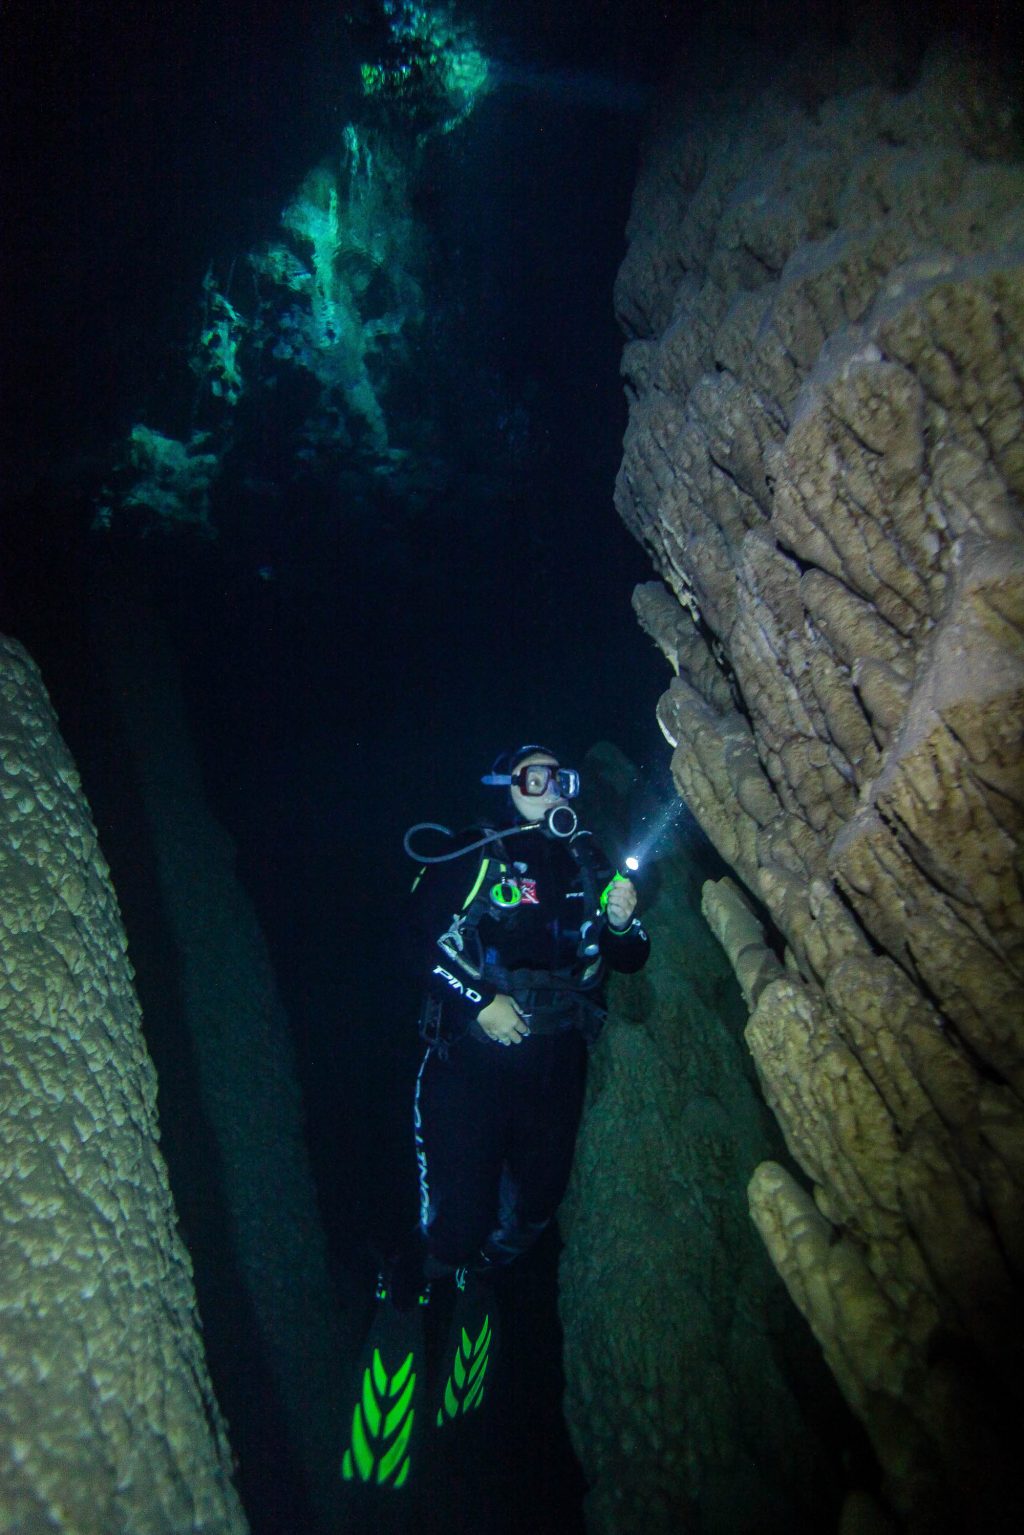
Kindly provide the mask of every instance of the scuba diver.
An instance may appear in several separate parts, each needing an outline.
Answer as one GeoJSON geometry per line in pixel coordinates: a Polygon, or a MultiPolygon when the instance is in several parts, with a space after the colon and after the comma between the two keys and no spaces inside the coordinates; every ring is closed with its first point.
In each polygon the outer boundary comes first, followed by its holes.
{"type": "Polygon", "coordinates": [[[414,884],[413,941],[426,990],[418,1027],[426,1048],[416,1079],[413,1117],[419,1185],[419,1220],[378,1282],[379,1311],[364,1352],[343,1476],[347,1481],[399,1486],[408,1478],[415,1381],[423,1375],[421,1314],[435,1283],[450,1276],[456,1292],[448,1372],[432,1419],[439,1427],[481,1405],[487,1368],[495,1353],[493,1296],[480,1280],[503,1270],[532,1246],[554,1217],[568,1183],[583,1104],[587,1054],[604,1021],[603,989],[608,970],[633,973],[645,965],[651,944],[637,915],[637,889],[613,867],[569,803],[579,792],[579,775],[543,745],[527,744],[502,753],[481,783],[507,791],[510,814],[497,818],[501,829],[479,826],[455,836],[435,823],[421,823],[406,833],[405,849],[421,867],[414,884]],[[415,849],[411,840],[430,829],[454,841],[446,852],[429,855],[415,849]]]}
{"type": "Polygon", "coordinates": [[[408,1303],[410,1287],[465,1266],[481,1272],[512,1261],[535,1241],[555,1213],[568,1181],[583,1101],[587,1053],[604,1020],[603,987],[607,969],[637,972],[647,961],[650,943],[636,915],[637,893],[631,881],[620,878],[569,803],[579,790],[579,777],[543,746],[525,745],[500,755],[482,783],[508,789],[513,823],[471,857],[482,834],[467,833],[440,865],[423,897],[418,930],[428,989],[419,1027],[427,1046],[416,1083],[414,1118],[420,1187],[419,1242],[403,1251],[392,1278],[396,1304],[408,1303]]]}

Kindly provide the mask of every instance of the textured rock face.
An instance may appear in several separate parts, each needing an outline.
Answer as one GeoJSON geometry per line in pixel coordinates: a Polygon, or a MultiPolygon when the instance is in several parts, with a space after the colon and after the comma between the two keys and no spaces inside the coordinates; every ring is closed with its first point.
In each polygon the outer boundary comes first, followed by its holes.
{"type": "Polygon", "coordinates": [[[27,1535],[58,1529],[107,1535],[111,1532],[245,1531],[246,1523],[230,1481],[230,1453],[206,1369],[187,1254],[181,1242],[157,1138],[154,1073],[145,1049],[119,912],[77,778],[36,670],[19,645],[0,639],[0,1435],[0,1527],[27,1535]]]}
{"type": "Polygon", "coordinates": [[[1021,1514],[1012,1425],[1020,1419],[1024,1169],[1021,868],[1024,573],[1022,412],[1024,183],[1008,102],[990,73],[952,51],[936,50],[901,94],[857,66],[834,65],[831,81],[807,67],[691,104],[662,133],[640,178],[617,296],[631,409],[616,503],[663,577],[636,592],[636,611],[677,672],[658,709],[680,793],[775,928],[773,955],[735,885],[708,889],[705,909],[735,963],[752,1011],[747,1036],[765,1092],[812,1192],[771,1162],[750,1183],[751,1210],[771,1254],[877,1450],[888,1498],[913,1530],[1017,1527],[1021,1514]]]}
{"type": "MultiPolygon", "coordinates": [[[[238,1302],[254,1325],[259,1347],[266,1360],[306,1496],[320,1528],[333,1530],[338,1520],[337,1446],[342,1440],[348,1365],[355,1348],[331,1278],[305,1138],[301,1098],[287,1019],[257,914],[237,873],[235,846],[207,803],[199,761],[193,747],[172,644],[162,622],[141,597],[108,594],[93,619],[126,754],[126,781],[135,781],[145,813],[152,847],[154,872],[181,987],[182,1048],[192,1051],[203,1113],[216,1149],[216,1161],[204,1176],[221,1191],[225,1216],[222,1247],[232,1255],[240,1283],[238,1302]]],[[[244,1491],[248,1469],[241,1411],[236,1411],[235,1451],[240,1456],[244,1491]]]]}
{"type": "MultiPolygon", "coordinates": [[[[747,1015],[725,957],[700,913],[701,872],[692,829],[660,839],[655,873],[646,875],[645,921],[652,936],[652,958],[641,975],[615,978],[609,995],[613,1016],[592,1057],[587,1109],[577,1149],[573,1183],[559,1219],[565,1243],[560,1282],[567,1380],[566,1415],[590,1485],[585,1517],[593,1535],[676,1535],[681,1530],[788,1535],[794,1528],[828,1528],[838,1518],[837,1463],[823,1444],[821,1417],[841,1418],[828,1377],[749,1220],[744,1190],[751,1168],[781,1152],[778,1131],[759,1096],[742,1034],[747,1015]]],[[[586,758],[584,819],[610,849],[629,836],[621,810],[636,772],[606,745],[586,758]]]]}

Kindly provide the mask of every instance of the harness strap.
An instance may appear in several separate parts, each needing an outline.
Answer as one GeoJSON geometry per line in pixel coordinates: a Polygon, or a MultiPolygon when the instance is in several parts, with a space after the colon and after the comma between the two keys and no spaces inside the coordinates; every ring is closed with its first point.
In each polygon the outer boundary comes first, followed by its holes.
{"type": "MultiPolygon", "coordinates": [[[[481,860],[476,880],[467,895],[463,903],[462,910],[467,912],[478,895],[486,879],[488,870],[493,860],[484,854],[481,860]]],[[[500,863],[499,868],[503,876],[506,871],[505,863],[500,863]]]]}
{"type": "Polygon", "coordinates": [[[599,982],[598,973],[588,980],[584,977],[578,979],[565,972],[526,969],[510,970],[488,962],[483,968],[481,978],[485,984],[510,995],[527,992],[542,991],[584,995],[594,989],[599,982]]]}
{"type": "MultiPolygon", "coordinates": [[[[599,983],[601,966],[593,962],[587,964],[583,976],[578,980],[567,970],[562,972],[522,970],[512,971],[485,960],[478,930],[479,924],[485,913],[500,920],[503,913],[489,898],[488,871],[495,865],[503,879],[508,874],[508,864],[485,853],[481,858],[476,877],[462,904],[462,913],[437,942],[449,959],[475,980],[510,995],[538,990],[583,996],[599,983]]],[[[598,892],[594,854],[589,832],[583,831],[571,838],[567,845],[578,870],[583,891],[584,906],[591,920],[598,915],[598,892]]],[[[500,841],[493,845],[507,858],[507,850],[500,841]]]]}

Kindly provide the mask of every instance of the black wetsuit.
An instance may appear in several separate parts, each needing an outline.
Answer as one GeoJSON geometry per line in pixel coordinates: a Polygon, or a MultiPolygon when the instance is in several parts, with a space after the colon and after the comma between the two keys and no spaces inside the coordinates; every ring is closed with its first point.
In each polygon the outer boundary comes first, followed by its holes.
{"type": "Polygon", "coordinates": [[[589,876],[584,875],[567,842],[537,828],[490,848],[429,870],[423,882],[416,928],[429,981],[424,1017],[429,1020],[428,1046],[417,1078],[414,1113],[420,1184],[420,1229],[430,1255],[438,1265],[454,1267],[507,1263],[529,1247],[553,1216],[566,1190],[583,1102],[588,1036],[594,1037],[603,999],[601,981],[606,968],[634,972],[646,962],[650,942],[638,920],[618,935],[598,916],[590,935],[598,952],[580,957],[580,925],[597,915],[592,903],[615,872],[593,840],[584,834],[589,876]],[[529,1016],[530,1034],[519,1044],[505,1045],[489,1039],[475,1019],[498,992],[510,993],[529,1016]],[[467,969],[438,944],[464,911],[464,902],[488,853],[493,859],[480,886],[474,936],[464,933],[467,969]],[[501,912],[487,896],[497,879],[499,859],[519,893],[518,904],[501,912]],[[483,978],[470,973],[484,957],[483,978]],[[539,985],[545,975],[556,978],[555,986],[539,985]]]}

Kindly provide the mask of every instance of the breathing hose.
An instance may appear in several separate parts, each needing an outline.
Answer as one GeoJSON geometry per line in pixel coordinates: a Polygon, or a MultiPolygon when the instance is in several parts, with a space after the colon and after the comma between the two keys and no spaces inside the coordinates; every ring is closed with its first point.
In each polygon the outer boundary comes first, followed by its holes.
{"type": "Polygon", "coordinates": [[[414,851],[410,844],[410,839],[417,833],[423,830],[435,830],[450,838],[456,835],[452,830],[438,823],[424,822],[413,825],[408,829],[403,838],[403,848],[407,855],[416,862],[429,865],[442,863],[455,860],[479,848],[497,841],[507,836],[539,829],[539,823],[513,827],[502,831],[492,832],[469,844],[449,853],[438,855],[427,855],[414,851]]]}

